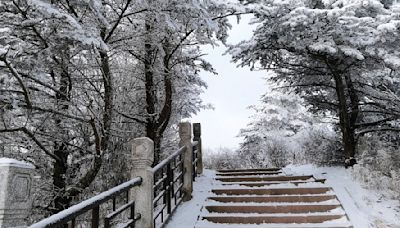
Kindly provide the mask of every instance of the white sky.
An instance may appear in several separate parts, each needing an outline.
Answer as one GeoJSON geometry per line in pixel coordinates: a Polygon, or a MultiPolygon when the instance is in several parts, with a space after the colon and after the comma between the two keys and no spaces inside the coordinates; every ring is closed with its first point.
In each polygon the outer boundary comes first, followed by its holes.
{"type": "MultiPolygon", "coordinates": [[[[252,112],[246,108],[250,105],[257,104],[260,97],[266,89],[265,81],[262,78],[266,76],[266,72],[253,72],[246,68],[236,68],[236,64],[232,63],[230,55],[222,55],[227,49],[222,45],[214,48],[208,46],[203,48],[203,51],[209,55],[204,58],[211,63],[218,73],[218,75],[213,75],[206,72],[202,72],[201,76],[207,83],[209,87],[202,96],[204,103],[211,103],[215,108],[215,110],[204,110],[190,120],[192,123],[196,122],[200,122],[202,126],[202,138],[204,147],[215,149],[221,147],[237,148],[241,140],[237,136],[241,128],[245,127],[248,122],[248,118],[252,112]]],[[[247,25],[251,17],[243,17],[238,25],[235,18],[231,18],[231,23],[233,27],[229,34],[228,44],[235,44],[243,40],[249,39],[252,34],[253,26],[247,25]]]]}

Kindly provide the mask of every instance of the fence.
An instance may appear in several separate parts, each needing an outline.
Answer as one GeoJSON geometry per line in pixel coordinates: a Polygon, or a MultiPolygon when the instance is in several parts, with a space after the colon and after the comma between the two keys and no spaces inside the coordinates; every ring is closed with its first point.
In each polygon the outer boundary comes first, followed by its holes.
{"type": "MultiPolygon", "coordinates": [[[[192,142],[192,127],[190,123],[180,123],[179,128],[180,141],[178,150],[154,167],[151,167],[154,159],[154,143],[148,138],[135,138],[132,143],[132,170],[130,170],[131,180],[93,197],[45,219],[30,226],[31,228],[52,227],[90,227],[94,228],[101,227],[109,228],[114,226],[148,228],[163,227],[181,202],[190,200],[196,174],[201,174],[203,168],[202,161],[201,138],[200,123],[193,124],[193,133],[194,137],[192,142]],[[79,223],[77,217],[84,215],[89,216],[90,225],[79,223]],[[122,205],[117,206],[117,199],[124,199],[122,205]],[[105,211],[100,209],[106,207],[105,211]],[[121,217],[115,220],[119,216],[121,217]]],[[[7,213],[1,214],[2,208],[0,208],[0,228],[18,226],[23,225],[23,221],[29,213],[30,201],[28,200],[23,209],[23,214],[17,217],[7,218],[7,213]]],[[[21,167],[28,173],[31,167],[21,167]]],[[[16,207],[11,202],[9,211],[16,207]]],[[[0,191],[4,193],[3,186],[0,184],[0,191]]],[[[0,204],[2,198],[7,196],[0,195],[0,204]]],[[[1,164],[0,160],[0,174],[2,174],[1,164]]],[[[6,188],[12,186],[8,184],[6,188]]]]}

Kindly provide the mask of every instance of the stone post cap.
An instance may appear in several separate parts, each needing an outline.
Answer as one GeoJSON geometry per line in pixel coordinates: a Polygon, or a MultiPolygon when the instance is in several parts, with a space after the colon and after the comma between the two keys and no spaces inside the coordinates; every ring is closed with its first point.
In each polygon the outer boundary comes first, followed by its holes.
{"type": "Polygon", "coordinates": [[[0,157],[0,167],[5,167],[5,166],[9,167],[13,167],[29,169],[34,169],[35,167],[31,164],[21,161],[14,159],[2,157],[0,157]]]}
{"type": "Polygon", "coordinates": [[[141,138],[136,138],[132,141],[131,142],[131,146],[132,156],[133,160],[144,160],[153,163],[154,159],[154,143],[150,138],[146,137],[139,137],[141,138]]]}
{"type": "Polygon", "coordinates": [[[194,136],[198,137],[201,136],[201,124],[199,123],[193,123],[193,132],[194,136]]]}
{"type": "Polygon", "coordinates": [[[32,202],[32,177],[35,167],[31,164],[13,159],[1,157],[0,160],[0,227],[18,227],[24,224],[24,219],[28,216],[32,202]]]}
{"type": "Polygon", "coordinates": [[[179,123],[179,135],[181,139],[190,139],[191,137],[191,123],[189,122],[181,122],[183,123],[179,123]]]}

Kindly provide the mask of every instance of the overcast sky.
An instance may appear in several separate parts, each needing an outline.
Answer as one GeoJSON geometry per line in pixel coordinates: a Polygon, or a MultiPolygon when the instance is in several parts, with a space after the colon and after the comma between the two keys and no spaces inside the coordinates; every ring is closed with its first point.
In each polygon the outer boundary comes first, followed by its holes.
{"type": "MultiPolygon", "coordinates": [[[[252,112],[246,108],[249,106],[258,103],[260,97],[266,89],[264,78],[267,72],[253,72],[246,68],[236,68],[236,64],[232,63],[230,55],[222,55],[227,49],[222,45],[214,48],[208,46],[203,48],[203,51],[209,55],[205,58],[214,66],[218,73],[218,76],[203,72],[201,76],[207,83],[209,87],[202,96],[205,103],[211,103],[215,108],[215,110],[203,110],[196,116],[191,119],[191,122],[200,122],[202,125],[202,138],[204,147],[215,149],[222,147],[237,148],[241,139],[236,137],[240,129],[246,126],[249,116],[252,112]]],[[[229,35],[228,43],[233,44],[237,43],[242,40],[249,39],[252,33],[253,27],[248,25],[249,17],[243,17],[239,25],[236,22],[236,18],[231,18],[233,27],[229,35]]]]}

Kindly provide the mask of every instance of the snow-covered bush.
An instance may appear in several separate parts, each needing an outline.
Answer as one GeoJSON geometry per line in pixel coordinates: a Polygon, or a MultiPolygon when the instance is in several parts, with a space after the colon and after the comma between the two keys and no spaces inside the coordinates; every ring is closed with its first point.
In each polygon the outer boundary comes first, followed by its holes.
{"type": "Polygon", "coordinates": [[[247,168],[255,168],[278,167],[282,167],[289,164],[292,153],[287,143],[284,138],[280,137],[271,137],[267,138],[258,138],[248,142],[245,138],[245,142],[241,144],[241,147],[238,153],[241,163],[241,165],[247,168]]]}
{"type": "Polygon", "coordinates": [[[235,150],[228,148],[220,148],[216,150],[210,149],[209,148],[204,150],[203,153],[203,158],[204,166],[209,169],[215,170],[224,169],[235,169],[243,167],[242,161],[238,157],[238,152],[235,150]]]}
{"type": "Polygon", "coordinates": [[[296,157],[293,161],[293,163],[298,164],[305,164],[309,163],[319,165],[334,165],[343,164],[344,158],[344,154],[340,147],[340,140],[336,132],[324,126],[325,127],[317,127],[310,129],[302,134],[298,138],[299,143],[302,149],[296,152],[296,157]]]}
{"type": "Polygon", "coordinates": [[[246,128],[242,129],[240,134],[244,139],[240,146],[239,155],[244,165],[249,168],[274,166],[279,168],[291,163],[300,164],[310,163],[330,165],[339,163],[344,161],[343,152],[339,150],[340,146],[338,135],[333,128],[333,125],[324,121],[322,117],[311,113],[304,99],[289,90],[269,90],[262,96],[261,103],[251,107],[255,112],[246,128]]]}
{"type": "Polygon", "coordinates": [[[365,183],[366,187],[378,190],[381,190],[390,197],[395,197],[400,199],[400,155],[399,151],[400,147],[400,136],[398,135],[386,133],[381,135],[367,136],[361,139],[359,145],[359,155],[358,159],[359,163],[352,170],[353,176],[358,180],[365,183]]]}

